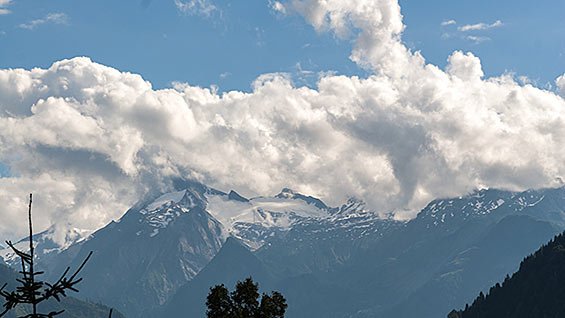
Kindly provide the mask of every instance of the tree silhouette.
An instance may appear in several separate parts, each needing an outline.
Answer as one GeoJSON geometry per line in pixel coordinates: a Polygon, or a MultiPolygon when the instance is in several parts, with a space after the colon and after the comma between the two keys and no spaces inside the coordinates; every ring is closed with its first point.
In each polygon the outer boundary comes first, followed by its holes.
{"type": "Polygon", "coordinates": [[[284,318],[287,306],[286,300],[281,293],[274,291],[270,295],[263,293],[259,302],[259,291],[258,284],[253,281],[251,276],[243,281],[237,282],[235,289],[230,295],[228,290],[223,284],[212,287],[206,301],[207,311],[206,313],[208,318],[284,318]]]}
{"type": "Polygon", "coordinates": [[[72,274],[69,267],[65,270],[58,280],[53,284],[39,280],[37,278],[45,272],[35,270],[32,216],[32,194],[30,194],[29,199],[28,219],[29,231],[29,251],[25,252],[16,248],[11,241],[6,241],[7,245],[11,248],[20,260],[21,264],[21,278],[17,279],[18,285],[14,291],[5,291],[7,284],[4,284],[0,289],[0,297],[4,298],[3,310],[0,314],[1,318],[19,305],[30,305],[32,313],[17,318],[52,318],[64,312],[64,310],[51,312],[46,314],[38,313],[38,305],[41,303],[50,299],[54,299],[58,301],[67,296],[68,291],[78,292],[75,286],[83,280],[77,277],[92,255],[91,251],[81,264],[72,274]]]}
{"type": "Polygon", "coordinates": [[[207,298],[206,306],[208,307],[207,313],[207,317],[229,317],[232,311],[233,303],[228,291],[223,284],[210,288],[210,292],[207,298]]]}

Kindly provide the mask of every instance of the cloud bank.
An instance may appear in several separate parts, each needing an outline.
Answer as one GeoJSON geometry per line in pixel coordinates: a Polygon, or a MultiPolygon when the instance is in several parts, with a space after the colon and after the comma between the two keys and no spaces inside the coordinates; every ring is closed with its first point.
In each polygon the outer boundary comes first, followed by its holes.
{"type": "MultiPolygon", "coordinates": [[[[299,13],[319,32],[331,32],[342,38],[354,38],[351,59],[374,74],[366,78],[322,74],[316,89],[296,87],[285,74],[264,74],[255,81],[251,93],[235,91],[219,94],[215,90],[178,83],[171,89],[156,90],[140,76],[97,64],[85,56],[57,62],[47,69],[0,69],[0,161],[9,166],[13,176],[0,179],[1,233],[5,235],[22,234],[24,229],[26,193],[37,192],[37,223],[45,227],[57,221],[63,229],[71,226],[93,230],[119,216],[142,195],[151,189],[165,189],[171,176],[190,176],[224,190],[235,189],[246,195],[273,194],[286,186],[321,198],[331,204],[339,204],[349,196],[361,197],[375,210],[383,213],[395,210],[399,218],[410,218],[430,199],[463,194],[479,186],[518,189],[558,186],[565,176],[565,100],[557,93],[518,83],[509,75],[485,79],[480,60],[471,53],[456,51],[450,56],[445,71],[426,62],[420,52],[412,52],[400,41],[404,27],[399,5],[396,0],[320,1],[296,0],[278,4],[278,12],[299,13]]],[[[565,85],[562,78],[556,82],[562,92],[565,85]]]]}

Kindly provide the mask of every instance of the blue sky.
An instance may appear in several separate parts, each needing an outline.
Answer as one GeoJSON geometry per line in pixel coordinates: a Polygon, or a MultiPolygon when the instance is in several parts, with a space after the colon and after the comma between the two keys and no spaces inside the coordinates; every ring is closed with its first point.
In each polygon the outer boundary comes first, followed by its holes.
{"type": "MultiPolygon", "coordinates": [[[[270,9],[268,1],[236,1],[220,0],[211,2],[217,8],[209,13],[180,12],[173,0],[159,1],[138,0],[134,1],[100,1],[78,2],[69,0],[49,1],[14,0],[3,7],[11,13],[0,15],[0,68],[31,67],[46,67],[55,61],[76,56],[89,56],[95,61],[123,70],[140,74],[157,88],[168,87],[173,80],[207,87],[215,83],[221,91],[234,89],[249,90],[251,83],[258,75],[273,72],[287,72],[292,74],[296,85],[314,85],[319,71],[334,71],[340,74],[367,74],[348,59],[350,44],[348,40],[339,40],[329,33],[318,34],[299,16],[282,16],[270,9]]],[[[487,77],[508,71],[527,76],[540,87],[544,87],[562,73],[565,66],[565,2],[560,0],[532,1],[490,1],[400,0],[407,27],[403,40],[411,49],[421,51],[428,61],[443,67],[448,56],[455,50],[471,51],[480,57],[487,77]],[[464,32],[458,30],[461,26],[481,23],[492,25],[498,21],[502,24],[489,29],[464,32]],[[444,26],[440,24],[453,19],[457,23],[444,26]]]]}
{"type": "MultiPolygon", "coordinates": [[[[399,0],[404,17],[399,13],[397,0],[269,0],[260,1],[192,0],[73,1],[69,0],[0,0],[0,193],[2,220],[11,219],[6,211],[18,211],[17,201],[31,191],[44,193],[36,202],[46,217],[38,222],[44,228],[58,222],[92,231],[118,217],[149,190],[163,191],[173,175],[190,176],[224,191],[233,189],[246,196],[270,195],[286,187],[323,199],[336,207],[352,196],[365,200],[370,208],[379,213],[394,211],[399,218],[410,218],[433,198],[458,196],[478,188],[524,189],[562,186],[565,175],[563,141],[565,137],[565,0],[526,1],[399,0]],[[418,55],[406,52],[406,47],[421,52],[428,62],[446,70],[423,66],[418,55]],[[243,90],[251,93],[215,94],[206,88],[216,84],[220,92],[243,90]],[[480,80],[483,73],[488,77],[509,73],[516,75],[493,81],[480,80]],[[284,76],[259,76],[275,72],[290,73],[294,85],[284,76]],[[372,76],[357,65],[369,66],[379,76],[372,76]],[[174,81],[189,83],[165,91],[174,81]],[[407,26],[400,43],[398,37],[403,22],[407,26]],[[350,32],[350,38],[338,39],[335,35],[350,32]],[[41,70],[60,60],[48,73],[41,70]],[[126,72],[141,74],[148,83],[126,72]],[[302,85],[317,86],[315,90],[301,89],[302,85]],[[319,33],[313,27],[330,29],[319,33]],[[348,59],[353,51],[356,63],[348,59]]],[[[7,222],[0,224],[0,236],[24,229],[7,222]]]]}

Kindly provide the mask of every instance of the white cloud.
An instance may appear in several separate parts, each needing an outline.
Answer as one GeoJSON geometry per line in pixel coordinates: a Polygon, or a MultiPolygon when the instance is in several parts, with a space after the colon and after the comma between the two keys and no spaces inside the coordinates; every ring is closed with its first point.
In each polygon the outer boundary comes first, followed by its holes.
{"type": "Polygon", "coordinates": [[[12,1],[10,0],[0,0],[0,15],[4,15],[12,13],[11,12],[10,10],[6,8],[8,6],[12,4],[12,1]]]}
{"type": "Polygon", "coordinates": [[[464,38],[470,41],[476,43],[474,44],[479,44],[484,42],[492,40],[488,37],[482,36],[477,36],[469,35],[464,38]]]}
{"type": "Polygon", "coordinates": [[[269,5],[271,9],[282,14],[287,14],[286,8],[285,7],[281,2],[277,1],[269,0],[269,5]]]}
{"type": "Polygon", "coordinates": [[[170,176],[191,176],[224,190],[235,189],[247,195],[274,194],[286,185],[319,197],[331,204],[340,204],[349,194],[362,198],[381,213],[394,210],[402,217],[410,217],[431,198],[460,195],[477,187],[520,189],[559,185],[556,180],[564,179],[565,100],[553,92],[518,83],[509,75],[485,79],[479,58],[470,53],[453,52],[445,70],[426,63],[422,56],[407,49],[401,41],[403,26],[399,6],[395,0],[337,1],[296,0],[284,4],[286,9],[299,12],[318,30],[355,38],[351,58],[374,74],[366,78],[321,74],[317,88],[296,87],[285,73],[262,75],[253,83],[253,92],[232,91],[219,95],[215,90],[176,83],[173,89],[155,90],[138,75],[123,72],[80,58],[57,62],[47,69],[0,69],[0,161],[9,165],[14,177],[0,179],[0,214],[11,221],[0,223],[0,234],[23,233],[24,223],[11,220],[25,209],[25,193],[36,190],[38,224],[44,227],[56,220],[81,228],[95,228],[118,216],[149,188],[165,188],[170,176]]]}
{"type": "Polygon", "coordinates": [[[456,25],[457,23],[456,21],[452,19],[453,20],[447,20],[442,22],[441,25],[441,26],[445,26],[456,25]]]}
{"type": "Polygon", "coordinates": [[[557,78],[556,83],[557,88],[560,95],[565,98],[565,74],[557,78]]]}
{"type": "Polygon", "coordinates": [[[217,7],[208,0],[175,0],[174,2],[178,10],[186,14],[195,14],[205,16],[210,16],[213,12],[217,10],[217,7]]]}
{"type": "Polygon", "coordinates": [[[68,24],[68,16],[64,13],[49,13],[44,17],[40,19],[32,20],[26,23],[20,24],[19,27],[25,29],[32,30],[42,25],[47,24],[55,24],[64,25],[68,24]]]}
{"type": "Polygon", "coordinates": [[[458,30],[462,32],[475,31],[485,30],[489,29],[496,28],[503,26],[503,22],[499,20],[498,20],[491,24],[483,23],[481,23],[464,25],[458,28],[458,30]]]}

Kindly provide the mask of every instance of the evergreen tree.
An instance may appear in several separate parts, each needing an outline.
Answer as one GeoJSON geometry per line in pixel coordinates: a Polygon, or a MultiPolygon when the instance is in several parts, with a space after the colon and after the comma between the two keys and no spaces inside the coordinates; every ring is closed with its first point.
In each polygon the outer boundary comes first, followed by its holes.
{"type": "Polygon", "coordinates": [[[258,288],[258,284],[254,283],[251,278],[247,278],[242,283],[241,281],[236,284],[236,289],[232,292],[231,297],[234,305],[233,310],[233,318],[240,318],[257,317],[257,313],[259,309],[259,300],[258,302],[259,295],[258,288]]]}
{"type": "Polygon", "coordinates": [[[91,257],[92,253],[91,251],[86,258],[78,268],[71,274],[70,268],[67,268],[57,281],[51,284],[37,278],[44,273],[35,269],[35,262],[32,219],[32,193],[29,197],[28,218],[29,240],[29,251],[25,252],[15,247],[11,241],[5,242],[21,260],[21,278],[16,280],[20,284],[15,291],[5,291],[7,284],[4,284],[0,289],[0,297],[4,298],[3,311],[0,312],[0,317],[4,316],[19,305],[26,305],[30,307],[30,313],[18,318],[51,318],[64,312],[64,310],[41,313],[38,312],[38,305],[50,299],[54,299],[60,301],[63,297],[67,297],[67,291],[73,291],[78,292],[76,285],[82,281],[82,278],[78,278],[78,275],[91,257]]]}
{"type": "Polygon", "coordinates": [[[282,294],[275,291],[270,294],[272,295],[263,294],[262,297],[260,307],[260,318],[283,318],[287,307],[286,301],[282,294]]]}
{"type": "Polygon", "coordinates": [[[212,287],[206,301],[207,311],[207,317],[217,318],[221,318],[230,317],[233,305],[231,299],[228,289],[222,284],[212,287]]]}
{"type": "Polygon", "coordinates": [[[250,277],[243,281],[239,281],[236,285],[235,290],[230,294],[224,285],[217,285],[211,288],[206,301],[207,309],[206,313],[208,318],[284,318],[287,306],[286,300],[281,293],[274,291],[269,295],[264,293],[259,301],[259,288],[257,283],[253,282],[252,278],[250,277]]]}

